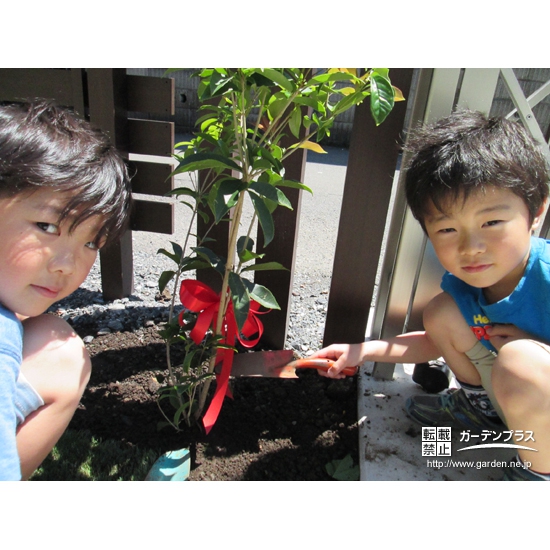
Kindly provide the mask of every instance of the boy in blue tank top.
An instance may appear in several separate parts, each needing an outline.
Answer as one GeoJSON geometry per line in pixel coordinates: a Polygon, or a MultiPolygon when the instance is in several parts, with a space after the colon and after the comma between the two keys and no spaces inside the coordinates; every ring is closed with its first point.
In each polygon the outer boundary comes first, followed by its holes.
{"type": "Polygon", "coordinates": [[[340,378],[342,368],[368,362],[420,363],[443,356],[460,385],[460,390],[445,395],[412,397],[405,404],[409,416],[423,426],[452,426],[481,431],[503,429],[534,435],[536,452],[524,449],[518,451],[521,466],[506,467],[504,480],[550,480],[550,242],[532,236],[543,218],[548,194],[548,165],[541,150],[521,124],[499,118],[488,118],[477,112],[462,111],[452,114],[432,126],[421,129],[409,141],[407,147],[410,153],[406,176],[406,193],[409,206],[433,245],[436,255],[446,271],[441,284],[442,292],[429,303],[423,314],[425,331],[405,334],[385,341],[371,341],[360,344],[337,344],[319,351],[314,356],[335,359],[336,363],[326,376],[340,378]]]}

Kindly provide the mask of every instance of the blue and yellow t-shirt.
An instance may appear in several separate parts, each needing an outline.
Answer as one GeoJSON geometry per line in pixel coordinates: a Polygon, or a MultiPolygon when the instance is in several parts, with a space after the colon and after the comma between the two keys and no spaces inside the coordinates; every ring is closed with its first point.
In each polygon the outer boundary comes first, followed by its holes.
{"type": "Polygon", "coordinates": [[[550,242],[540,238],[532,237],[530,255],[524,274],[513,292],[507,297],[493,304],[488,304],[485,299],[481,288],[472,287],[450,273],[446,273],[443,277],[441,285],[442,290],[450,294],[454,299],[467,322],[478,339],[491,351],[496,351],[490,343],[485,331],[487,326],[494,324],[513,324],[542,342],[550,343],[550,242]]]}

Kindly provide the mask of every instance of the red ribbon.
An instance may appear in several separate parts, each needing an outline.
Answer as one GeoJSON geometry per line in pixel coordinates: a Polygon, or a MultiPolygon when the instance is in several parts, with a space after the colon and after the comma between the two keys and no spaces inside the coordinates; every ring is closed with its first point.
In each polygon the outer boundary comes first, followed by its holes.
{"type": "MultiPolygon", "coordinates": [[[[180,299],[182,304],[186,309],[198,313],[197,322],[189,335],[198,346],[210,328],[215,329],[221,297],[205,284],[198,281],[189,279],[182,281],[180,289],[180,299]]],[[[259,312],[260,304],[252,300],[247,318],[240,333],[238,329],[231,300],[222,323],[221,333],[222,339],[220,343],[234,347],[237,339],[244,347],[253,348],[259,341],[263,333],[263,324],[256,316],[265,312],[259,312]],[[255,338],[250,339],[254,334],[258,334],[255,338]]],[[[217,420],[225,395],[231,396],[228,385],[233,360],[234,350],[218,348],[216,356],[216,363],[222,362],[221,372],[216,375],[216,389],[209,407],[203,418],[203,424],[207,435],[217,420]]],[[[183,324],[183,312],[180,316],[180,324],[183,324]]]]}

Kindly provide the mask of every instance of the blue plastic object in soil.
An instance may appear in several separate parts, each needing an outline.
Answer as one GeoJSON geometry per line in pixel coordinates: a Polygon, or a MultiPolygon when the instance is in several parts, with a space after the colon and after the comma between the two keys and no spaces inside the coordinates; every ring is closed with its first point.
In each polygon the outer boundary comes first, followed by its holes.
{"type": "Polygon", "coordinates": [[[189,449],[181,449],[167,452],[157,459],[151,468],[144,481],[187,481],[190,473],[190,467],[191,459],[189,449]]]}

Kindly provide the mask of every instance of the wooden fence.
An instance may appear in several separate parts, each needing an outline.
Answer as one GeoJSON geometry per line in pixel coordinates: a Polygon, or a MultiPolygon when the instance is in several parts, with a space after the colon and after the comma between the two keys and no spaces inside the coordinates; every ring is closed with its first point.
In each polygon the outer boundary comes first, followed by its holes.
{"type": "MultiPolygon", "coordinates": [[[[325,339],[329,341],[344,339],[363,340],[376,270],[375,254],[379,254],[385,218],[379,212],[387,210],[394,171],[398,154],[398,144],[406,110],[406,103],[398,103],[387,121],[375,129],[366,103],[356,110],[351,144],[337,260],[333,278],[325,339]],[[354,237],[364,235],[368,245],[354,237]],[[352,270],[345,269],[351,262],[358,266],[352,270]]],[[[131,153],[168,157],[173,153],[174,137],[174,122],[129,118],[128,113],[173,115],[175,107],[174,79],[130,74],[124,69],[0,69],[0,100],[14,101],[38,97],[48,98],[68,107],[108,132],[114,144],[127,156],[131,153]]],[[[295,261],[301,194],[297,189],[288,193],[295,210],[279,209],[274,214],[276,227],[275,238],[270,245],[269,258],[291,268],[289,272],[256,272],[256,280],[273,291],[282,309],[265,317],[264,343],[275,349],[282,348],[286,338],[292,286],[292,271],[295,261]]],[[[132,291],[132,238],[129,230],[119,244],[101,252],[102,289],[107,300],[128,296],[132,291]]],[[[173,232],[173,204],[137,200],[132,217],[132,230],[150,231],[168,234],[173,232]]],[[[132,183],[133,191],[153,195],[164,195],[174,183],[166,179],[171,166],[150,162],[133,163],[136,173],[132,183]]],[[[306,151],[291,157],[285,168],[289,178],[303,180],[306,151]]],[[[408,96],[413,69],[392,69],[392,81],[408,96]]],[[[216,237],[219,246],[226,242],[227,227],[220,225],[216,237]]],[[[214,285],[207,274],[199,271],[200,278],[214,285]]],[[[262,247],[261,234],[256,241],[262,247]]]]}

